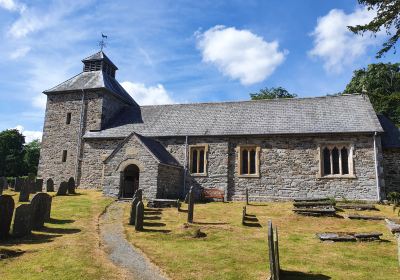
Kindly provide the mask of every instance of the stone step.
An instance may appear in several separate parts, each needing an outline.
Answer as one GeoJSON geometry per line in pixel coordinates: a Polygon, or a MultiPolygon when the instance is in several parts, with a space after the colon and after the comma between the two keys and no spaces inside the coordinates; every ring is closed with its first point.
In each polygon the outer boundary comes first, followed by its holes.
{"type": "Polygon", "coordinates": [[[179,200],[167,199],[153,199],[148,201],[147,207],[152,208],[168,208],[172,207],[179,208],[180,206],[180,202],[179,200]]]}
{"type": "Polygon", "coordinates": [[[363,211],[364,210],[375,210],[379,211],[380,210],[376,208],[375,205],[371,204],[338,204],[337,207],[343,209],[350,209],[363,211]]]}
{"type": "Polygon", "coordinates": [[[311,201],[309,202],[294,202],[293,205],[294,207],[301,208],[315,207],[322,206],[334,206],[335,204],[334,202],[330,201],[311,201]]]}
{"type": "Polygon", "coordinates": [[[324,201],[330,201],[330,199],[325,197],[323,198],[300,198],[294,199],[294,202],[309,202],[324,201]]]}

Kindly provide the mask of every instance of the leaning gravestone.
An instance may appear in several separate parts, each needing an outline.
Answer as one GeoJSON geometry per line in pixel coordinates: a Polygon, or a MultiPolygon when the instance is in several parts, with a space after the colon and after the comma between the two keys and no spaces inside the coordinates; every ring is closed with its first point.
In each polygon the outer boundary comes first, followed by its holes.
{"type": "Polygon", "coordinates": [[[273,280],[279,280],[280,278],[280,269],[279,256],[279,252],[278,237],[277,228],[273,229],[272,222],[270,219],[268,222],[268,240],[269,254],[270,272],[271,276],[270,279],[273,280]]]}
{"type": "Polygon", "coordinates": [[[29,202],[30,188],[29,182],[28,181],[24,181],[22,184],[20,189],[19,202],[29,202]]]}
{"type": "Polygon", "coordinates": [[[139,201],[140,201],[138,197],[134,196],[132,202],[131,206],[130,219],[129,224],[131,225],[135,225],[136,213],[136,207],[139,201]]]}
{"type": "Polygon", "coordinates": [[[31,219],[32,229],[39,229],[43,227],[47,217],[49,216],[49,202],[51,199],[50,195],[49,195],[45,193],[37,193],[32,199],[31,204],[32,210],[32,214],[31,219]]]}
{"type": "Polygon", "coordinates": [[[188,195],[188,213],[187,222],[189,223],[193,223],[194,209],[194,196],[193,187],[191,187],[189,192],[188,195]]]}
{"type": "Polygon", "coordinates": [[[54,192],[54,182],[50,177],[46,182],[46,191],[49,192],[54,192]]]}
{"type": "Polygon", "coordinates": [[[139,201],[136,207],[136,213],[135,226],[135,230],[139,231],[142,230],[143,230],[143,226],[144,212],[144,205],[142,201],[139,201]]]}
{"type": "Polygon", "coordinates": [[[32,208],[31,204],[20,204],[15,210],[15,214],[13,228],[13,236],[18,237],[22,237],[27,235],[31,233],[31,220],[32,208]]]}
{"type": "Polygon", "coordinates": [[[71,177],[68,181],[68,189],[67,187],[68,194],[75,194],[75,181],[73,177],[71,177]]]}
{"type": "Polygon", "coordinates": [[[138,189],[138,191],[137,189],[134,195],[134,197],[136,197],[140,200],[138,201],[142,201],[143,197],[143,191],[142,189],[138,189]]]}
{"type": "Polygon", "coordinates": [[[21,189],[21,187],[24,182],[25,181],[21,178],[17,177],[15,179],[14,190],[15,192],[19,192],[21,189]]]}
{"type": "Polygon", "coordinates": [[[36,179],[35,183],[35,187],[34,188],[36,192],[42,192],[43,184],[43,179],[36,179]]]}
{"type": "Polygon", "coordinates": [[[15,204],[13,199],[12,196],[8,195],[0,195],[0,240],[7,238],[9,235],[10,228],[15,204]]]}
{"type": "Polygon", "coordinates": [[[68,183],[66,182],[62,182],[59,187],[57,191],[57,196],[62,195],[66,195],[67,193],[68,187],[68,183]]]}

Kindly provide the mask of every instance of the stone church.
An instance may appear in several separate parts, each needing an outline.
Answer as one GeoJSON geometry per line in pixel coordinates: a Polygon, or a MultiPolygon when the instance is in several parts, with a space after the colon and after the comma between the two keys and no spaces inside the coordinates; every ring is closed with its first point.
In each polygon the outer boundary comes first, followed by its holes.
{"type": "Polygon", "coordinates": [[[385,116],[377,116],[366,95],[350,95],[252,101],[139,106],[115,79],[117,66],[101,51],[82,60],[83,72],[44,92],[47,96],[47,101],[38,176],[45,180],[52,179],[56,186],[72,177],[80,188],[101,189],[104,194],[121,198],[131,198],[136,189],[141,188],[146,198],[182,198],[192,185],[199,196],[203,190],[216,188],[224,192],[226,200],[242,200],[247,187],[251,200],[289,199],[299,197],[330,197],[365,200],[383,200],[387,193],[394,190],[400,191],[400,131],[385,116]]]}

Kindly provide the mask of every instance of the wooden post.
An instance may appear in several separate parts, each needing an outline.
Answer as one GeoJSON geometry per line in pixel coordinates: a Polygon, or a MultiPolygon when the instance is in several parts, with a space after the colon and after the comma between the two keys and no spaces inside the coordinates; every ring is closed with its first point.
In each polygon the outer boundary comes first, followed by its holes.
{"type": "Polygon", "coordinates": [[[189,223],[193,223],[194,209],[194,197],[193,188],[192,186],[188,194],[188,213],[187,222],[189,223]]]}
{"type": "Polygon", "coordinates": [[[140,200],[136,197],[134,195],[131,205],[130,219],[129,224],[131,225],[135,225],[136,213],[136,207],[138,203],[140,200]]]}
{"type": "Polygon", "coordinates": [[[249,205],[249,198],[248,189],[247,187],[245,191],[246,195],[246,205],[249,205]]]}
{"type": "Polygon", "coordinates": [[[144,210],[144,206],[142,201],[139,201],[136,207],[136,213],[135,226],[135,230],[139,231],[143,230],[143,226],[144,210]]]}

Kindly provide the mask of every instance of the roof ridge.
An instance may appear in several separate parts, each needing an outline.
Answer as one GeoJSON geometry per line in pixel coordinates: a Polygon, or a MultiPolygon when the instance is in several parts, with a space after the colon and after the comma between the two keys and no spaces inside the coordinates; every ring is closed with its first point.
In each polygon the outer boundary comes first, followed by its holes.
{"type": "Polygon", "coordinates": [[[142,105],[139,107],[151,107],[168,106],[172,106],[199,105],[218,105],[222,104],[243,103],[254,103],[258,102],[261,103],[285,101],[298,101],[312,99],[338,98],[359,96],[363,96],[362,95],[358,93],[353,93],[355,94],[348,94],[329,96],[319,96],[311,97],[289,98],[281,98],[269,99],[247,100],[228,101],[204,102],[200,102],[178,103],[169,104],[151,105],[142,105]]]}

